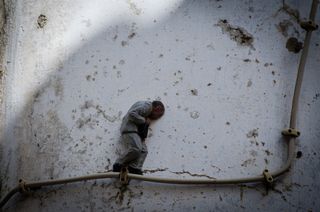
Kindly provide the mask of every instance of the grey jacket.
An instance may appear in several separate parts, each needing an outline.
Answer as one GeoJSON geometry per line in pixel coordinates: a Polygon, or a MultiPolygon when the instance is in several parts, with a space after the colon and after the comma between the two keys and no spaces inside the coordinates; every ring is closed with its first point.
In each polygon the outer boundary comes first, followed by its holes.
{"type": "Polygon", "coordinates": [[[152,108],[152,102],[150,101],[139,101],[132,105],[131,107],[125,116],[123,117],[122,122],[120,129],[121,133],[122,133],[125,131],[137,131],[138,129],[137,125],[139,125],[145,123],[146,119],[145,118],[149,116],[151,114],[152,108]]]}

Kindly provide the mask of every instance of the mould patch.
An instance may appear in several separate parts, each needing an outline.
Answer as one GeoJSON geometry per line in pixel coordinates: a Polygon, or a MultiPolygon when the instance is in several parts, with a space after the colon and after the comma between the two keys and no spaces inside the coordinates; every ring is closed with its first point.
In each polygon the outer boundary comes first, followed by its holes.
{"type": "Polygon", "coordinates": [[[192,111],[194,112],[190,112],[190,117],[194,119],[195,119],[199,118],[200,114],[198,111],[192,111]]]}
{"type": "Polygon", "coordinates": [[[303,43],[298,41],[298,39],[294,37],[290,37],[287,41],[286,43],[286,47],[288,50],[289,51],[295,53],[299,53],[300,51],[303,47],[303,43]]]}
{"type": "Polygon", "coordinates": [[[288,31],[289,27],[293,25],[292,22],[291,22],[288,20],[284,20],[280,22],[276,26],[279,32],[281,32],[282,35],[286,37],[288,36],[288,31]]]}
{"type": "Polygon", "coordinates": [[[132,12],[136,15],[140,15],[142,11],[140,10],[142,9],[138,8],[136,4],[131,0],[127,0],[127,2],[129,6],[130,10],[132,10],[132,12]]]}
{"type": "Polygon", "coordinates": [[[253,48],[253,43],[254,39],[252,35],[243,28],[242,27],[234,26],[230,25],[226,19],[222,19],[218,21],[217,26],[221,27],[223,33],[227,33],[230,37],[230,39],[235,41],[238,45],[243,46],[249,47],[253,48]]]}
{"type": "Polygon", "coordinates": [[[47,23],[48,20],[46,16],[42,14],[41,13],[38,17],[37,21],[38,27],[39,28],[44,28],[44,27],[47,23]]]}
{"type": "Polygon", "coordinates": [[[5,39],[5,28],[7,16],[6,14],[5,5],[4,1],[0,1],[0,80],[2,79],[3,73],[3,67],[2,65],[3,59],[5,48],[4,48],[6,44],[5,39]]]}
{"type": "Polygon", "coordinates": [[[255,138],[258,137],[259,133],[258,135],[258,129],[254,129],[252,130],[247,133],[247,137],[249,138],[253,138],[251,137],[255,138]]]}
{"type": "Polygon", "coordinates": [[[281,7],[279,11],[283,10],[286,13],[291,17],[297,21],[299,24],[300,20],[300,14],[298,10],[296,9],[291,8],[288,4],[285,3],[285,0],[283,0],[283,4],[282,9],[281,7]]]}
{"type": "Polygon", "coordinates": [[[276,27],[281,34],[285,37],[289,36],[290,34],[291,36],[295,35],[299,37],[300,33],[299,32],[292,22],[289,20],[284,20],[280,22],[276,25],[276,27]]]}

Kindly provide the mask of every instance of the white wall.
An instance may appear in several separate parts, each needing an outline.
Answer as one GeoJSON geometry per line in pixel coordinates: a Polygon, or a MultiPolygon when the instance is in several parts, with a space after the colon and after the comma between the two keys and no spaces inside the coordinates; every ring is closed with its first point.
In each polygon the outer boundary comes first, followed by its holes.
{"type": "MultiPolygon", "coordinates": [[[[123,116],[134,101],[148,99],[161,99],[166,105],[166,115],[151,126],[152,132],[147,142],[149,153],[144,166],[146,175],[185,178],[201,177],[228,178],[260,175],[265,168],[274,170],[280,167],[286,159],[287,145],[281,138],[280,131],[288,126],[291,102],[300,53],[296,54],[287,50],[286,45],[288,37],[294,37],[303,42],[304,34],[295,17],[282,10],[282,0],[202,1],[177,0],[173,1],[132,0],[112,1],[93,0],[55,1],[26,0],[12,3],[8,29],[8,43],[6,53],[4,132],[1,143],[2,153],[1,170],[3,195],[16,184],[19,178],[34,181],[84,175],[109,170],[122,148],[119,142],[119,127],[123,116]],[[226,20],[232,26],[253,37],[252,45],[242,45],[230,38],[235,34],[239,39],[238,30],[228,31],[228,25],[222,24],[220,20],[226,20]],[[48,19],[41,28],[36,21],[41,13],[48,19]],[[283,32],[279,31],[279,22],[285,23],[283,32]]],[[[166,185],[132,180],[127,190],[121,193],[115,180],[101,180],[94,182],[79,183],[42,189],[29,196],[17,196],[6,206],[8,211],[184,211],[232,211],[236,210],[253,211],[319,211],[320,203],[316,202],[320,188],[319,173],[320,100],[319,45],[319,30],[313,34],[302,90],[297,127],[303,132],[297,143],[297,150],[302,152],[302,157],[295,160],[291,171],[276,182],[275,189],[266,195],[264,185],[232,186],[196,186],[166,185]]],[[[288,4],[293,9],[299,9],[301,19],[308,16],[311,1],[291,0],[288,4]]]]}

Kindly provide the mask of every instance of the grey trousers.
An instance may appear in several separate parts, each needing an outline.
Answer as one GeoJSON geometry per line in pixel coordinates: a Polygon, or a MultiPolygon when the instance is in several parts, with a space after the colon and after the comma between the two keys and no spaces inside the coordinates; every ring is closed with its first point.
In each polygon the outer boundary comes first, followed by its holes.
{"type": "Polygon", "coordinates": [[[125,134],[121,135],[121,140],[125,145],[126,150],[124,154],[120,155],[116,162],[117,163],[134,168],[139,169],[141,170],[144,162],[148,153],[147,147],[145,143],[141,141],[141,139],[138,134],[134,133],[127,133],[129,134],[125,134]]]}

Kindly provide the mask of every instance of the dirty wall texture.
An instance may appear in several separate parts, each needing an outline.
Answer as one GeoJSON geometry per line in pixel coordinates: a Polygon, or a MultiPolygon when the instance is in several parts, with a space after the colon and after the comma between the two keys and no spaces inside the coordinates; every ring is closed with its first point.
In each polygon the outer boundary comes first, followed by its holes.
{"type": "MultiPolygon", "coordinates": [[[[7,41],[6,33],[7,19],[8,14],[9,10],[6,7],[7,4],[9,4],[9,0],[6,5],[5,1],[1,0],[0,3],[0,124],[0,133],[2,136],[4,128],[2,124],[3,124],[3,117],[4,111],[3,113],[4,106],[3,101],[4,85],[3,85],[5,69],[5,60],[4,62],[5,49],[7,41]]],[[[1,152],[1,147],[0,149],[0,154],[1,152]]]]}
{"type": "MultiPolygon", "coordinates": [[[[160,99],[166,104],[166,114],[162,119],[152,124],[147,143],[149,153],[144,166],[144,175],[180,178],[230,178],[260,175],[265,168],[272,170],[279,168],[286,159],[287,146],[280,134],[283,128],[288,127],[291,104],[298,63],[305,33],[299,26],[299,21],[308,16],[312,1],[253,0],[229,1],[225,0],[197,1],[184,0],[144,1],[125,0],[121,1],[84,0],[64,1],[53,0],[49,1],[26,0],[14,2],[14,11],[9,18],[8,42],[5,53],[5,86],[4,119],[1,137],[1,197],[15,186],[19,178],[33,181],[78,176],[110,170],[113,162],[123,149],[119,141],[119,128],[122,118],[130,106],[137,100],[160,99]]],[[[121,190],[116,179],[98,180],[44,188],[26,196],[18,195],[6,205],[5,211],[236,211],[320,211],[318,196],[319,184],[320,88],[319,30],[313,34],[304,79],[298,115],[298,126],[302,134],[296,142],[298,153],[291,170],[277,181],[274,188],[267,193],[264,185],[196,186],[168,185],[132,180],[126,190],[121,190]]]]}

